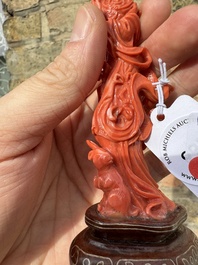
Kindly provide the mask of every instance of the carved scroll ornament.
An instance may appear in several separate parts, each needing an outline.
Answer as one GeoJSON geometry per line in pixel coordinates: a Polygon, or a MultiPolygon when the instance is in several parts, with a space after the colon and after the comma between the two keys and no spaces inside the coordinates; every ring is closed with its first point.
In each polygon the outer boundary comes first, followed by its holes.
{"type": "MultiPolygon", "coordinates": [[[[95,186],[104,192],[103,198],[98,206],[98,210],[102,215],[118,217],[134,217],[160,219],[166,218],[167,215],[175,210],[175,204],[166,197],[158,188],[158,186],[150,174],[143,156],[144,140],[148,138],[150,134],[152,126],[149,116],[150,112],[157,102],[157,93],[151,82],[157,82],[157,77],[151,69],[152,59],[147,49],[139,46],[140,34],[140,13],[137,7],[137,4],[130,0],[93,0],[92,3],[100,8],[104,14],[107,23],[108,33],[108,41],[106,59],[103,71],[101,75],[102,83],[98,90],[99,98],[99,102],[93,116],[92,131],[98,144],[88,141],[87,142],[92,149],[89,154],[89,159],[92,160],[98,171],[98,173],[94,180],[95,186]]],[[[168,97],[170,88],[169,86],[164,86],[164,97],[168,97]]]]}

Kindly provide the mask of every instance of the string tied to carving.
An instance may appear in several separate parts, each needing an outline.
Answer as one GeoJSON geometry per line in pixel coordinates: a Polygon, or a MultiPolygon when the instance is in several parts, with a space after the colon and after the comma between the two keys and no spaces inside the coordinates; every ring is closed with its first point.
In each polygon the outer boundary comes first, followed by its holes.
{"type": "Polygon", "coordinates": [[[164,63],[160,57],[158,60],[160,72],[160,76],[161,75],[157,82],[152,83],[152,85],[156,87],[158,98],[158,103],[156,104],[157,112],[157,117],[161,119],[165,118],[164,117],[164,108],[166,108],[166,106],[164,102],[164,99],[163,86],[169,84],[170,81],[169,80],[167,77],[167,72],[166,65],[165,61],[164,63]]]}

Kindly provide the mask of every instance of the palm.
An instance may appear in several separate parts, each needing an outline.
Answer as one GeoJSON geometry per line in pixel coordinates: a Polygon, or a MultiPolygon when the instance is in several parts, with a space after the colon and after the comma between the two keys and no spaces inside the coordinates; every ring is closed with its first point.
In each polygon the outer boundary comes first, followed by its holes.
{"type": "MultiPolygon", "coordinates": [[[[83,99],[87,97],[96,82],[101,69],[106,48],[106,22],[100,12],[93,7],[89,7],[97,18],[93,23],[91,31],[86,38],[69,44],[63,52],[54,63],[32,79],[28,80],[13,91],[0,100],[0,206],[0,242],[3,242],[0,249],[0,261],[2,265],[53,264],[63,265],[69,264],[68,257],[69,246],[73,238],[84,226],[84,211],[92,204],[99,201],[101,197],[100,193],[93,188],[92,181],[95,174],[93,166],[87,159],[87,154],[89,149],[84,141],[91,138],[90,130],[91,124],[92,108],[86,102],[82,103],[83,99]]],[[[190,7],[174,16],[169,17],[170,11],[170,1],[154,1],[144,0],[142,6],[142,44],[150,50],[155,66],[157,66],[157,58],[161,57],[170,68],[180,63],[180,68],[170,75],[171,84],[176,87],[171,100],[180,94],[185,93],[193,95],[197,93],[198,82],[197,77],[198,58],[197,51],[198,40],[197,27],[197,6],[190,7]],[[173,29],[173,24],[177,25],[177,33],[173,29]],[[159,16],[149,16],[157,12],[159,16]],[[192,36],[184,41],[184,36],[192,36]],[[192,22],[186,23],[188,17],[192,22]],[[184,21],[185,25],[179,23],[184,21]]],[[[156,163],[151,160],[151,171],[155,169],[156,163]]]]}
{"type": "MultiPolygon", "coordinates": [[[[70,116],[65,120],[49,135],[38,145],[34,151],[28,151],[22,158],[21,168],[22,172],[26,171],[26,179],[24,180],[20,189],[20,198],[24,202],[20,206],[20,210],[13,202],[13,208],[16,207],[20,219],[24,219],[21,223],[16,225],[15,217],[11,222],[11,227],[10,234],[14,228],[17,238],[9,254],[2,264],[30,264],[36,260],[43,264],[56,264],[56,260],[59,260],[57,264],[68,264],[68,254],[66,251],[75,235],[85,226],[83,217],[86,209],[92,204],[95,197],[95,190],[92,185],[93,171],[91,163],[87,161],[87,156],[88,148],[85,143],[85,139],[89,136],[90,126],[88,127],[86,123],[90,123],[91,111],[84,103],[84,107],[79,108],[72,117],[70,116]],[[26,163],[27,155],[29,160],[35,160],[36,162],[32,168],[26,163]],[[81,118],[86,111],[86,119],[81,118]],[[83,131],[85,127],[88,131],[83,131]]],[[[9,195],[17,197],[19,190],[16,189],[9,195]]],[[[21,158],[21,156],[14,160],[16,164],[21,158]]],[[[8,196],[7,200],[11,200],[8,196]]]]}

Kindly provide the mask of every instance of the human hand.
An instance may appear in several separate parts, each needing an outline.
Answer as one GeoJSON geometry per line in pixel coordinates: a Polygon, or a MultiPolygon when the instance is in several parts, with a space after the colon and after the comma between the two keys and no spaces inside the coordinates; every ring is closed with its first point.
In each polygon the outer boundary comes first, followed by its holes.
{"type": "MultiPolygon", "coordinates": [[[[78,41],[74,34],[73,41],[69,43],[58,58],[44,70],[22,84],[7,95],[0,99],[0,112],[1,116],[0,127],[0,148],[1,152],[0,167],[1,180],[0,189],[0,241],[3,242],[0,253],[0,260],[2,265],[57,264],[69,264],[68,257],[68,252],[70,244],[75,235],[84,228],[84,211],[92,204],[100,200],[99,194],[93,187],[94,168],[87,158],[88,148],[84,140],[91,138],[90,132],[93,101],[94,97],[87,98],[96,82],[102,67],[106,46],[106,25],[103,17],[97,9],[89,5],[85,8],[90,11],[94,19],[89,17],[92,26],[88,27],[86,22],[79,17],[74,30],[80,34],[80,25],[84,33],[86,28],[89,32],[88,36],[81,35],[82,39],[78,41]]],[[[186,13],[184,9],[170,17],[170,2],[166,0],[162,1],[154,0],[144,0],[141,7],[142,11],[142,44],[149,49],[157,68],[157,58],[161,57],[167,64],[169,69],[181,62],[180,70],[171,74],[170,79],[172,83],[176,88],[170,100],[182,93],[181,87],[193,95],[197,93],[196,89],[197,51],[198,36],[196,26],[196,19],[197,7],[188,7],[188,13],[193,21],[182,25],[186,13]],[[191,72],[188,83],[183,76],[178,80],[179,71],[191,72]],[[191,35],[190,39],[184,39],[185,31],[191,35]],[[178,29],[176,33],[171,24],[176,23],[178,29]],[[181,52],[188,47],[188,53],[181,52]],[[157,7],[157,16],[153,16],[157,7]],[[163,49],[159,48],[163,44],[163,49]]],[[[80,10],[81,14],[84,8],[80,10]]]]}
{"type": "Polygon", "coordinates": [[[61,54],[45,69],[23,83],[8,94],[0,99],[0,181],[0,261],[1,265],[59,264],[68,264],[68,252],[71,241],[84,226],[84,211],[98,198],[92,184],[95,169],[87,159],[88,149],[85,140],[91,138],[90,134],[93,100],[88,97],[99,77],[105,56],[106,48],[106,22],[100,11],[95,7],[89,4],[79,10],[71,39],[61,54]]]}
{"type": "MultiPolygon", "coordinates": [[[[144,46],[149,50],[152,57],[155,70],[159,73],[158,62],[158,58],[162,58],[163,61],[166,62],[167,68],[171,72],[169,76],[170,84],[174,87],[174,91],[170,94],[169,98],[166,102],[167,106],[169,107],[177,97],[183,94],[189,95],[193,97],[198,94],[198,80],[197,76],[198,68],[198,31],[197,27],[198,17],[198,5],[189,5],[179,10],[170,16],[171,9],[170,8],[170,0],[160,1],[155,0],[151,2],[144,0],[141,7],[142,13],[141,21],[142,29],[142,37],[140,45],[144,46]]],[[[155,180],[158,181],[168,175],[168,171],[162,163],[150,151],[144,154],[150,171],[155,180]]]]}

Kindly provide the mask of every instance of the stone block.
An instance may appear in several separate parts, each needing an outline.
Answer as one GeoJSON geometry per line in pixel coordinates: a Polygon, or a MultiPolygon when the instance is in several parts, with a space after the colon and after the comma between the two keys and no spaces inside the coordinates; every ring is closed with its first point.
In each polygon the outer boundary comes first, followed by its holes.
{"type": "Polygon", "coordinates": [[[3,0],[3,1],[6,5],[8,10],[9,10],[13,12],[21,11],[24,10],[29,9],[35,7],[39,5],[39,1],[41,0],[11,0],[13,1],[9,0],[3,0]]]}
{"type": "Polygon", "coordinates": [[[196,2],[196,0],[173,0],[172,3],[173,7],[173,11],[175,11],[183,7],[191,4],[195,4],[196,2]]]}
{"type": "Polygon", "coordinates": [[[12,17],[7,20],[4,24],[4,32],[8,43],[24,41],[33,39],[37,39],[41,38],[41,23],[40,14],[38,13],[33,13],[25,17],[12,17]]]}
{"type": "Polygon", "coordinates": [[[75,4],[82,4],[86,2],[91,2],[88,0],[42,0],[42,3],[46,5],[51,4],[49,3],[54,3],[58,2],[60,6],[70,5],[75,4]]]}
{"type": "Polygon", "coordinates": [[[65,7],[63,6],[61,7],[59,6],[53,9],[48,11],[47,14],[49,28],[51,31],[51,32],[55,31],[60,32],[71,32],[76,14],[80,4],[73,4],[65,7]]]}

